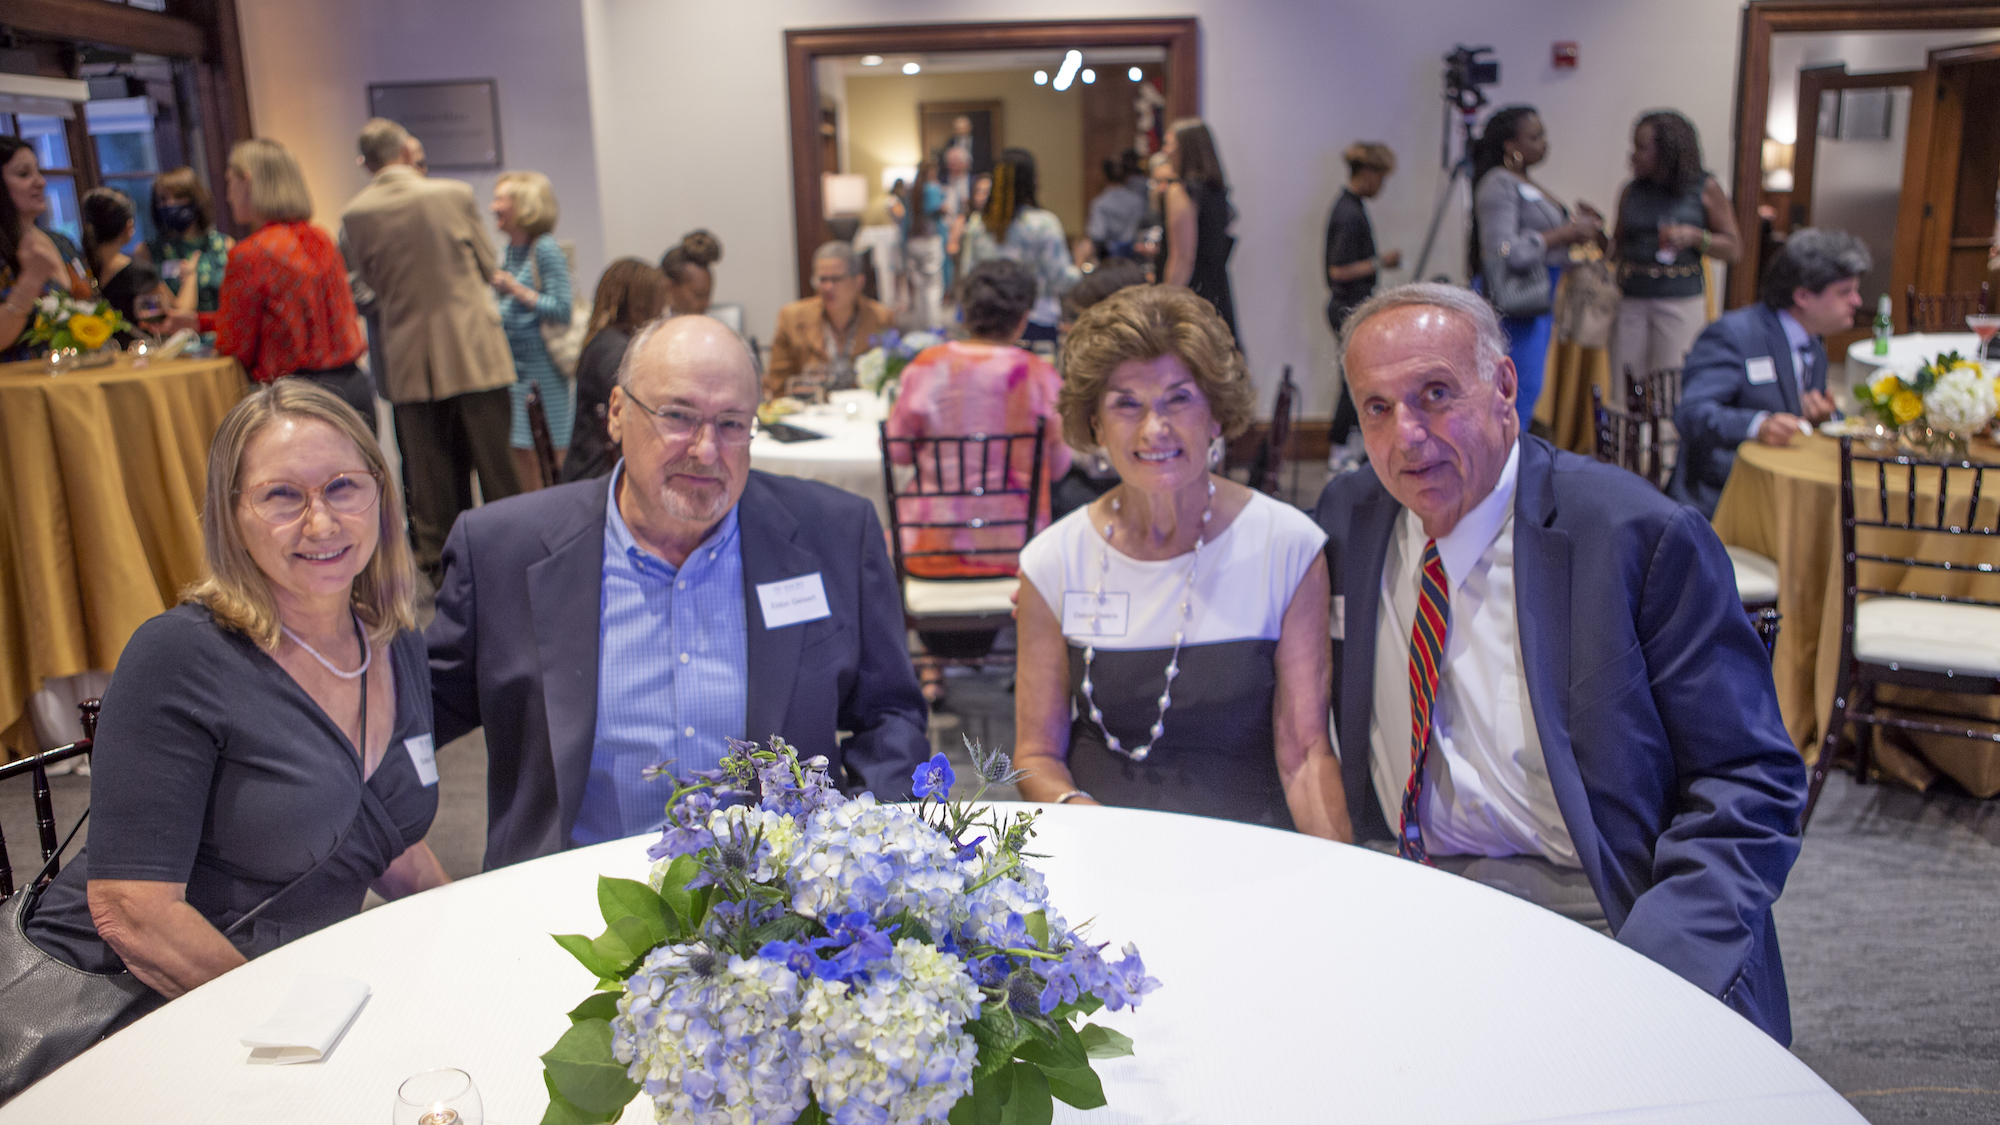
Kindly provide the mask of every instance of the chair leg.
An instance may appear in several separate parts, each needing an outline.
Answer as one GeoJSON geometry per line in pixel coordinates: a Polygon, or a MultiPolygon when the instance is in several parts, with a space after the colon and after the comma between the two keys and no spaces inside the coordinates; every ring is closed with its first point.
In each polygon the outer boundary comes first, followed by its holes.
{"type": "MultiPolygon", "coordinates": [[[[1872,743],[1876,731],[1871,723],[1868,730],[1857,730],[1854,742],[1856,760],[1854,769],[1856,784],[1865,786],[1869,781],[1869,770],[1872,758],[1872,743]]],[[[1872,714],[1878,707],[1876,683],[1863,677],[1855,688],[1858,705],[1855,709],[1872,714]]]]}
{"type": "Polygon", "coordinates": [[[1846,723],[1848,711],[1847,696],[1854,687],[1848,671],[1844,668],[1837,679],[1835,697],[1824,727],[1819,753],[1810,771],[1807,800],[1800,818],[1800,831],[1802,835],[1810,820],[1822,791],[1825,779],[1836,756],[1846,723]]]}

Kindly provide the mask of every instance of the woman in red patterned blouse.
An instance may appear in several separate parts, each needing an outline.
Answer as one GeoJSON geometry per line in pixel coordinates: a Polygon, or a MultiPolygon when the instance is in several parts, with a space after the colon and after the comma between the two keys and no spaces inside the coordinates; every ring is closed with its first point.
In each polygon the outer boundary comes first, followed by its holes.
{"type": "Polygon", "coordinates": [[[255,230],[231,249],[220,295],[216,323],[218,351],[236,358],[255,381],[265,384],[288,374],[307,378],[327,388],[354,408],[371,430],[376,422],[372,380],[355,363],[368,350],[349,287],[345,263],[332,238],[309,222],[313,204],[296,160],[279,143],[257,138],[237,144],[231,153],[226,179],[227,200],[237,221],[255,230]]]}

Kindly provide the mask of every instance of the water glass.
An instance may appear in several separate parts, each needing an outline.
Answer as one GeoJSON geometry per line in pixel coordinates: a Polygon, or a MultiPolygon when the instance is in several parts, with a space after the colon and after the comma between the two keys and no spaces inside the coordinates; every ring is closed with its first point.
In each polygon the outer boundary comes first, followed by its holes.
{"type": "Polygon", "coordinates": [[[406,1079],[398,1089],[392,1125],[483,1125],[483,1109],[479,1093],[469,1075],[459,1069],[443,1068],[423,1072],[406,1079]]]}

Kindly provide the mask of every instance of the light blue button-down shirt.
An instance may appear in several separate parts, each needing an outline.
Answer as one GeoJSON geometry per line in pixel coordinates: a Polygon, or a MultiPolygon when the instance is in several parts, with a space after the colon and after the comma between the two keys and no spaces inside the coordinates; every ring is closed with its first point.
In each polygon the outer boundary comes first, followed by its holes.
{"type": "Polygon", "coordinates": [[[672,782],[644,780],[644,768],[670,758],[674,774],[715,767],[727,751],[725,739],[744,735],[747,699],[747,637],[738,515],[734,507],[681,567],[675,568],[638,545],[616,506],[623,461],[610,474],[603,551],[597,715],[590,769],[571,843],[581,846],[656,830],[663,822],[672,782]]]}

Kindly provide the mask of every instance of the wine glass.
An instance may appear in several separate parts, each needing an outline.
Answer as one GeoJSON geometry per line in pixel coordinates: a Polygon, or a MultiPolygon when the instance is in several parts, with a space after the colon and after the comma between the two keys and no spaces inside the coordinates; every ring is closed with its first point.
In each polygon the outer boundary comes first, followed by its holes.
{"type": "Polygon", "coordinates": [[[2000,314],[1972,314],[1965,317],[1967,326],[1977,335],[1979,342],[1976,358],[1984,361],[1990,344],[1996,333],[2000,331],[2000,314]]]}
{"type": "Polygon", "coordinates": [[[483,1110],[480,1095],[468,1074],[459,1069],[443,1068],[422,1072],[405,1080],[398,1089],[392,1125],[483,1125],[483,1110]]]}

